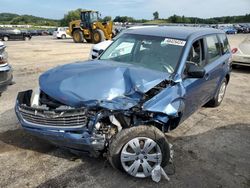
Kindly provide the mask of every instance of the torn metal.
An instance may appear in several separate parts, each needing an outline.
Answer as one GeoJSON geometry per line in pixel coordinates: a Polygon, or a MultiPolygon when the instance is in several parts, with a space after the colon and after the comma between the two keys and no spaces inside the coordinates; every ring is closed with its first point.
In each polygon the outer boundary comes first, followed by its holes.
{"type": "Polygon", "coordinates": [[[90,62],[69,64],[48,71],[41,76],[39,80],[40,88],[43,92],[50,96],[53,96],[54,99],[64,104],[74,107],[79,107],[86,106],[90,107],[97,106],[112,110],[126,110],[138,104],[145,93],[161,82],[168,78],[169,74],[144,68],[121,63],[104,61],[100,62],[98,61],[90,62]]]}

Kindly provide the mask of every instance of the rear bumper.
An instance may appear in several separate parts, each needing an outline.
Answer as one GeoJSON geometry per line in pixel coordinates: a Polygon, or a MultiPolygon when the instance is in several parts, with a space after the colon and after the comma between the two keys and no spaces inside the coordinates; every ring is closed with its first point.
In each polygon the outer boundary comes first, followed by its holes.
{"type": "Polygon", "coordinates": [[[7,89],[8,88],[6,87],[12,83],[12,77],[13,79],[12,71],[13,73],[11,66],[9,65],[5,65],[7,66],[0,66],[0,93],[7,89]]]}
{"type": "Polygon", "coordinates": [[[232,64],[244,65],[245,66],[250,66],[250,56],[238,54],[234,54],[232,60],[233,61],[232,64]]]}
{"type": "Polygon", "coordinates": [[[23,129],[28,132],[43,139],[47,140],[54,144],[68,149],[77,151],[82,152],[86,152],[93,156],[97,157],[104,148],[105,144],[105,138],[94,134],[91,130],[89,130],[88,126],[84,125],[81,127],[72,127],[68,126],[66,127],[50,126],[39,124],[34,123],[29,121],[24,118],[21,112],[22,106],[24,102],[20,96],[26,93],[30,91],[20,92],[18,95],[16,103],[15,110],[17,117],[23,129]]]}

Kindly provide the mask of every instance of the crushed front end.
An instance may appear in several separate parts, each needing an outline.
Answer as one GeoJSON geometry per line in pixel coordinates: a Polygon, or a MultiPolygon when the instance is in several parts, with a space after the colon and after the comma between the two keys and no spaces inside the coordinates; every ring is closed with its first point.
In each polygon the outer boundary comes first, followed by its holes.
{"type": "Polygon", "coordinates": [[[42,92],[37,95],[42,96],[38,101],[41,102],[47,97],[47,102],[41,103],[38,105],[31,105],[38,96],[31,90],[27,90],[19,93],[17,98],[15,110],[22,127],[28,132],[45,139],[55,144],[69,149],[82,151],[90,154],[94,156],[98,156],[100,151],[104,150],[105,144],[105,135],[94,132],[93,126],[96,120],[96,114],[94,110],[90,110],[86,108],[73,108],[66,106],[61,105],[60,103],[54,100],[48,100],[48,96],[42,92]]]}
{"type": "Polygon", "coordinates": [[[45,73],[40,77],[39,82],[40,88],[34,91],[30,90],[18,93],[15,110],[18,118],[22,126],[26,131],[43,138],[57,145],[73,150],[83,151],[87,152],[93,156],[97,156],[102,153],[107,151],[112,137],[123,129],[141,125],[147,125],[154,126],[164,132],[176,128],[181,116],[177,116],[182,104],[176,97],[183,93],[182,87],[165,79],[166,77],[165,73],[157,72],[141,68],[124,65],[117,66],[108,62],[100,64],[92,62],[90,63],[77,63],[53,69],[45,73]],[[93,79],[92,75],[96,75],[93,79]]]}

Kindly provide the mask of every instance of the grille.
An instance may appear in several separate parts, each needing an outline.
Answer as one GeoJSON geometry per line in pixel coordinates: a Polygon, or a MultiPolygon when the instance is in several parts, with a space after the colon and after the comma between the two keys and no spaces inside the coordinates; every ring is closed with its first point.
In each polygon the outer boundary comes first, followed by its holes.
{"type": "Polygon", "coordinates": [[[51,113],[51,111],[47,111],[37,110],[29,108],[19,107],[19,111],[24,120],[31,123],[37,124],[43,126],[63,127],[75,127],[86,126],[88,119],[84,110],[74,111],[61,111],[51,113]]]}

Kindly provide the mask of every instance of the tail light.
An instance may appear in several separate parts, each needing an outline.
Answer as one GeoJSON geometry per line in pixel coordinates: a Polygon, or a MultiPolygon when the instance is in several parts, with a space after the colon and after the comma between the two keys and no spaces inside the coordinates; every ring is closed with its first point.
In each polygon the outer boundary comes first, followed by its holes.
{"type": "Polygon", "coordinates": [[[234,48],[231,50],[232,54],[234,54],[239,50],[236,48],[234,48]]]}
{"type": "Polygon", "coordinates": [[[7,59],[3,57],[0,55],[0,65],[3,64],[7,63],[7,59]]]}
{"type": "Polygon", "coordinates": [[[0,65],[8,63],[7,62],[8,56],[6,51],[5,53],[4,49],[2,49],[3,51],[1,52],[0,50],[0,65]]]}

